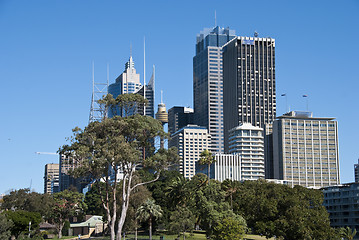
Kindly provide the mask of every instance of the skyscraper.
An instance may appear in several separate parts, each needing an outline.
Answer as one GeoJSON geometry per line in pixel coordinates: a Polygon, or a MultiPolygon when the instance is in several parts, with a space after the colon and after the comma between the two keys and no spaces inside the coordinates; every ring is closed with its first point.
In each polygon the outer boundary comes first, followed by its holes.
{"type": "Polygon", "coordinates": [[[179,170],[184,177],[189,179],[193,177],[196,173],[195,163],[200,159],[200,154],[209,147],[210,143],[210,136],[206,128],[195,125],[188,125],[180,129],[176,133],[171,134],[171,138],[169,142],[169,147],[173,147],[173,146],[177,147],[178,151],[178,155],[180,156],[180,161],[179,170]]]}
{"type": "MultiPolygon", "coordinates": [[[[109,85],[108,89],[108,93],[112,94],[115,99],[119,94],[135,93],[139,94],[144,97],[149,101],[145,109],[145,115],[148,116],[154,117],[154,72],[148,84],[144,87],[140,82],[140,74],[137,73],[134,66],[134,62],[132,56],[130,56],[129,61],[125,65],[125,71],[117,78],[115,83],[109,85]]],[[[142,115],[144,114],[144,108],[139,106],[133,111],[142,115]]],[[[117,109],[117,111],[121,116],[125,116],[121,109],[117,109]]],[[[111,117],[114,115],[112,111],[109,111],[108,115],[111,117]]]]}
{"type": "Polygon", "coordinates": [[[293,111],[277,118],[273,124],[273,166],[275,179],[287,180],[291,182],[291,185],[301,185],[307,187],[311,187],[318,188],[340,184],[339,171],[338,142],[338,137],[337,122],[332,118],[324,118],[312,117],[312,112],[301,112],[293,111]]]}
{"type": "Polygon", "coordinates": [[[150,80],[146,86],[142,86],[136,93],[142,96],[149,101],[148,102],[148,103],[144,109],[143,106],[138,106],[137,113],[141,114],[139,115],[144,115],[144,111],[145,109],[145,115],[148,116],[154,117],[154,89],[155,91],[154,82],[154,71],[153,74],[150,80]],[[145,90],[145,95],[144,93],[145,90]]]}
{"type": "Polygon", "coordinates": [[[177,131],[183,127],[188,125],[189,124],[194,124],[193,118],[194,112],[192,108],[183,107],[177,106],[175,106],[168,110],[168,131],[171,135],[172,134],[177,131]]]}
{"type": "Polygon", "coordinates": [[[224,128],[225,151],[228,152],[228,142],[229,130],[237,126],[241,123],[250,123],[254,126],[264,128],[266,123],[272,123],[276,116],[275,63],[275,40],[271,38],[247,37],[240,37],[240,36],[223,45],[223,106],[224,128]]]}
{"type": "Polygon", "coordinates": [[[241,156],[240,163],[241,180],[256,180],[260,178],[265,178],[264,146],[264,142],[263,129],[261,128],[252,126],[250,123],[244,123],[239,126],[234,128],[229,131],[229,153],[233,154],[237,154],[241,156]]]}
{"type": "Polygon", "coordinates": [[[224,148],[223,137],[223,89],[222,66],[222,46],[235,37],[235,31],[228,28],[221,28],[217,26],[217,27],[205,29],[197,35],[196,48],[196,54],[193,59],[193,85],[194,107],[194,123],[207,128],[212,138],[211,141],[210,150],[214,153],[223,153],[224,148]]]}
{"type": "Polygon", "coordinates": [[[45,165],[44,184],[44,191],[45,195],[47,193],[51,194],[54,193],[59,192],[59,164],[58,164],[50,163],[52,164],[47,164],[45,165]]]}

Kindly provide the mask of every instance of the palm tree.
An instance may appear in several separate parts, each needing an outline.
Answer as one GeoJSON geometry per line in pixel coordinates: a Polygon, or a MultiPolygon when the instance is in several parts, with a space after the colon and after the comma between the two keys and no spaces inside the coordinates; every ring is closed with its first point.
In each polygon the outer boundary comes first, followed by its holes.
{"type": "Polygon", "coordinates": [[[174,206],[175,207],[180,205],[181,206],[185,204],[189,196],[188,197],[189,193],[187,188],[188,182],[189,181],[182,176],[180,176],[173,180],[171,184],[165,189],[165,194],[169,199],[170,201],[174,206]]]}
{"type": "Polygon", "coordinates": [[[357,232],[356,229],[352,230],[351,228],[347,226],[346,228],[342,228],[341,231],[341,236],[345,239],[349,240],[353,240],[357,232]]]}
{"type": "Polygon", "coordinates": [[[238,183],[239,182],[235,181],[232,180],[227,179],[223,181],[222,185],[222,189],[226,191],[226,195],[230,197],[230,202],[231,208],[233,211],[233,194],[236,193],[239,188],[238,183]]]}
{"type": "Polygon", "coordinates": [[[212,153],[208,150],[204,150],[200,155],[199,164],[203,165],[207,164],[208,166],[208,184],[210,180],[210,165],[216,161],[212,153]]]}
{"type": "Polygon", "coordinates": [[[153,220],[161,217],[163,213],[163,212],[160,206],[155,204],[155,201],[151,199],[147,199],[145,203],[144,203],[138,208],[137,213],[138,218],[142,221],[147,221],[148,219],[149,227],[149,239],[152,240],[152,222],[153,220]]]}

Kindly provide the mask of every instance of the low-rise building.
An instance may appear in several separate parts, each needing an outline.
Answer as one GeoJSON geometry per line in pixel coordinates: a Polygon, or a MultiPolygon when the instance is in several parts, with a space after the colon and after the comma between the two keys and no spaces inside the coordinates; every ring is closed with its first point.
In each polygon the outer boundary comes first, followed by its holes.
{"type": "MultiPolygon", "coordinates": [[[[222,182],[227,179],[235,181],[239,181],[242,180],[241,163],[241,159],[239,155],[237,154],[215,154],[214,157],[215,161],[214,163],[210,165],[210,179],[214,179],[222,182]]],[[[206,165],[200,165],[197,161],[196,163],[196,173],[202,173],[208,175],[208,166],[206,165]]]]}
{"type": "Polygon", "coordinates": [[[332,227],[346,227],[348,226],[359,231],[359,183],[350,183],[322,188],[324,195],[324,204],[329,214],[330,219],[330,223],[332,227]]]}

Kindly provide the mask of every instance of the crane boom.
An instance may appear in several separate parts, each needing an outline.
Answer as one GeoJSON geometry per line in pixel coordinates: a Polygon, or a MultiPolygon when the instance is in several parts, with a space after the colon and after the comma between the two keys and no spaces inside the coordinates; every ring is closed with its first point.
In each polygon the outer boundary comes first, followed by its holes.
{"type": "Polygon", "coordinates": [[[39,154],[40,156],[40,154],[53,155],[60,155],[58,153],[46,152],[35,152],[35,154],[39,154]]]}

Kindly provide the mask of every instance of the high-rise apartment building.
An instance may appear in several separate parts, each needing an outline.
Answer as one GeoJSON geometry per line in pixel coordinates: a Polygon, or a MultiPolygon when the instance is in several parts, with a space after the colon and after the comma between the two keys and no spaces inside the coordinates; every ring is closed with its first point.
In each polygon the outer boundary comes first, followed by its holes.
{"type": "Polygon", "coordinates": [[[354,164],[354,168],[355,182],[359,182],[359,158],[358,160],[358,164],[354,164]]]}
{"type": "Polygon", "coordinates": [[[265,177],[264,147],[264,141],[263,130],[262,128],[253,126],[249,123],[244,123],[232,129],[229,132],[229,153],[239,155],[241,158],[241,180],[256,180],[260,178],[264,179],[265,177]]]}
{"type": "MultiPolygon", "coordinates": [[[[135,93],[139,94],[148,100],[148,105],[147,103],[145,110],[142,105],[133,110],[133,113],[138,113],[142,115],[144,114],[144,109],[146,112],[146,116],[154,117],[154,75],[152,75],[151,79],[145,87],[141,84],[140,79],[140,74],[137,73],[134,66],[134,62],[132,56],[131,56],[129,60],[125,65],[125,71],[117,78],[115,83],[109,85],[108,89],[108,93],[112,94],[115,99],[119,94],[135,93]]],[[[120,108],[116,110],[117,114],[123,116],[126,114],[120,108]]],[[[109,117],[113,117],[115,114],[111,111],[108,112],[109,117]]]]}
{"type": "Polygon", "coordinates": [[[194,112],[192,108],[183,107],[177,106],[175,106],[168,110],[168,131],[171,135],[172,134],[177,131],[183,127],[187,126],[189,124],[194,124],[193,118],[194,116],[194,112]]]}
{"type": "Polygon", "coordinates": [[[332,118],[321,118],[313,117],[311,112],[301,112],[293,111],[277,118],[273,124],[273,160],[274,178],[284,180],[290,181],[292,186],[297,185],[301,185],[305,187],[309,187],[318,188],[340,184],[339,171],[338,144],[338,133],[337,122],[332,118]]]}
{"type": "Polygon", "coordinates": [[[241,123],[250,123],[254,126],[264,128],[265,124],[273,122],[276,116],[276,96],[275,73],[275,40],[271,38],[247,37],[243,37],[239,36],[229,42],[223,46],[223,104],[224,138],[225,152],[228,152],[228,148],[229,130],[237,126],[241,123]]]}
{"type": "Polygon", "coordinates": [[[196,49],[196,54],[193,59],[193,87],[195,124],[206,127],[211,135],[211,141],[210,150],[214,153],[223,153],[224,149],[223,136],[223,88],[222,65],[222,46],[229,41],[235,38],[235,31],[228,28],[217,27],[202,30],[198,36],[197,34],[196,49]]]}
{"type": "Polygon", "coordinates": [[[48,193],[50,194],[55,193],[59,191],[59,164],[55,164],[54,163],[50,164],[46,164],[45,166],[44,183],[44,192],[45,194],[48,193]]]}
{"type": "Polygon", "coordinates": [[[171,135],[171,139],[169,142],[169,147],[175,146],[178,150],[178,155],[180,156],[180,160],[179,171],[183,174],[185,178],[191,179],[196,173],[195,164],[200,158],[200,154],[205,150],[207,150],[210,144],[211,138],[206,128],[195,125],[188,125],[180,129],[176,132],[171,135]]]}

